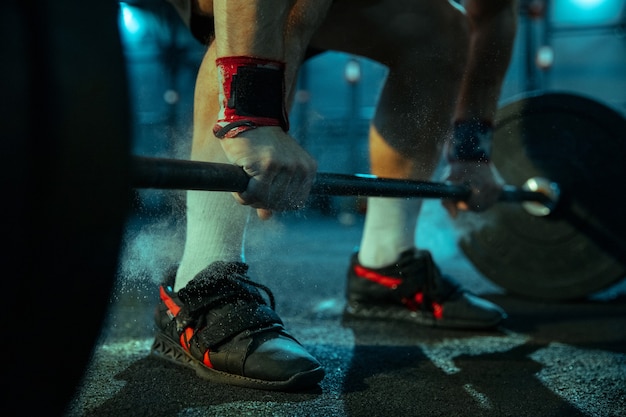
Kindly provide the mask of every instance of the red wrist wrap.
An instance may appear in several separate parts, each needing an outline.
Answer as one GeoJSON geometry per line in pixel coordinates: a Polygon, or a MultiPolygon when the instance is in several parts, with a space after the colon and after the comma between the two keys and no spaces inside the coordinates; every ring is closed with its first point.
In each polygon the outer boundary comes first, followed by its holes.
{"type": "Polygon", "coordinates": [[[288,131],[289,126],[285,104],[285,83],[284,79],[285,67],[284,62],[251,57],[238,56],[217,58],[216,62],[221,89],[219,97],[221,107],[217,122],[213,129],[215,136],[219,138],[232,138],[246,131],[264,126],[280,126],[284,131],[288,131]]]}

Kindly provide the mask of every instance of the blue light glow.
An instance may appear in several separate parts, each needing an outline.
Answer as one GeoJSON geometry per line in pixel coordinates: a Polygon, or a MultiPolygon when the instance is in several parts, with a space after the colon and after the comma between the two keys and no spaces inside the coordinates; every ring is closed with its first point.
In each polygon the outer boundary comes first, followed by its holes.
{"type": "Polygon", "coordinates": [[[556,26],[576,26],[580,27],[589,26],[600,26],[616,24],[624,19],[626,4],[626,0],[552,0],[551,5],[550,19],[556,26]]]}
{"type": "Polygon", "coordinates": [[[571,0],[571,3],[575,6],[582,9],[591,9],[596,7],[600,4],[604,2],[606,0],[571,0]]]}
{"type": "Polygon", "coordinates": [[[124,3],[120,3],[123,24],[126,31],[130,34],[136,34],[141,28],[139,21],[133,12],[131,7],[124,3]]]}

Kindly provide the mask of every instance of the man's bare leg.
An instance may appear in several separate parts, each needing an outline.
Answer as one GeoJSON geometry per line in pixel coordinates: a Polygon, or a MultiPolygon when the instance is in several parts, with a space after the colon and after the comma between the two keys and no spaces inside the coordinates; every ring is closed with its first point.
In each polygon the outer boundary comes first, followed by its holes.
{"type": "MultiPolygon", "coordinates": [[[[256,216],[250,208],[240,204],[228,193],[211,193],[199,191],[187,191],[187,231],[184,252],[176,277],[176,290],[185,286],[196,274],[214,261],[243,261],[243,238],[248,222],[255,221],[256,216]]],[[[214,135],[212,130],[218,115],[219,109],[216,60],[217,56],[217,45],[213,42],[205,55],[198,73],[195,92],[194,107],[193,142],[191,157],[194,160],[229,163],[222,144],[214,135]]],[[[284,59],[288,64],[286,69],[287,101],[291,94],[290,87],[295,84],[299,64],[306,50],[308,40],[323,17],[329,2],[317,0],[298,1],[285,16],[287,33],[284,48],[278,51],[259,51],[278,59],[284,59]]],[[[233,41],[231,53],[237,53],[237,44],[233,41]]],[[[260,48],[266,47],[270,42],[260,42],[260,48]]],[[[227,32],[224,36],[230,36],[227,32]]]]}
{"type": "MultiPolygon", "coordinates": [[[[359,7],[355,0],[347,0],[335,4],[327,21],[314,38],[314,46],[340,50],[365,56],[386,65],[389,71],[372,124],[369,137],[371,170],[375,175],[390,178],[421,180],[431,179],[452,129],[457,101],[465,73],[470,43],[470,25],[463,12],[455,4],[437,0],[409,1],[395,0],[372,1],[359,7]],[[334,30],[341,23],[344,31],[334,30]],[[360,37],[368,41],[359,42],[360,37]]],[[[401,319],[420,324],[462,328],[490,328],[496,326],[506,314],[496,305],[464,291],[451,279],[441,274],[428,251],[416,249],[416,229],[421,203],[418,199],[369,198],[363,235],[358,254],[352,258],[348,276],[346,313],[364,318],[401,319]]]]}
{"type": "MultiPolygon", "coordinates": [[[[197,191],[188,190],[187,195],[187,219],[186,238],[184,252],[177,272],[175,290],[182,288],[203,269],[215,261],[242,262],[243,236],[246,223],[252,212],[252,208],[238,204],[229,193],[197,191]]],[[[204,57],[197,77],[194,102],[193,142],[191,156],[192,160],[216,162],[224,163],[228,162],[219,142],[211,132],[219,107],[217,97],[217,71],[215,63],[215,48],[211,46],[204,57]]]]}
{"type": "MultiPolygon", "coordinates": [[[[396,1],[373,2],[371,6],[354,10],[355,1],[348,0],[337,4],[331,11],[327,24],[322,27],[314,39],[314,45],[362,55],[380,62],[388,67],[389,73],[379,101],[369,136],[371,172],[382,177],[421,180],[430,180],[438,163],[443,145],[450,130],[453,113],[467,51],[467,29],[465,19],[459,9],[444,1],[428,0],[418,2],[396,1]],[[335,28],[343,26],[349,38],[342,36],[335,28]]],[[[364,231],[359,254],[360,262],[371,267],[379,267],[393,263],[401,252],[414,246],[417,221],[421,205],[421,199],[408,199],[369,198],[364,231]]]]}
{"type": "MultiPolygon", "coordinates": [[[[284,95],[295,80],[300,51],[304,50],[315,24],[297,17],[314,15],[297,13],[292,19],[294,0],[200,0],[200,11],[215,11],[215,39],[207,51],[198,74],[195,93],[192,160],[233,163],[243,167],[251,178],[246,191],[234,194],[188,191],[187,234],[184,251],[174,285],[168,280],[159,289],[161,301],[157,307],[156,322],[158,329],[152,349],[154,354],[194,369],[198,375],[215,382],[271,390],[296,389],[317,384],[325,374],[323,368],[286,329],[274,309],[273,298],[269,290],[246,276],[248,268],[241,257],[244,232],[253,207],[260,218],[268,218],[272,210],[295,208],[292,204],[306,197],[315,172],[315,162],[284,130],[284,95]],[[261,109],[258,114],[238,110],[257,109],[255,101],[267,98],[254,96],[254,88],[269,97],[274,106],[269,115],[261,109]],[[234,79],[246,78],[246,90],[238,90],[234,79]],[[271,77],[273,91],[264,89],[267,76],[271,77]],[[237,96],[234,109],[228,95],[237,96]],[[300,48],[289,47],[292,42],[300,48]],[[286,61],[287,72],[281,63],[286,61]]],[[[310,4],[319,6],[322,2],[310,0],[310,4]]]]}

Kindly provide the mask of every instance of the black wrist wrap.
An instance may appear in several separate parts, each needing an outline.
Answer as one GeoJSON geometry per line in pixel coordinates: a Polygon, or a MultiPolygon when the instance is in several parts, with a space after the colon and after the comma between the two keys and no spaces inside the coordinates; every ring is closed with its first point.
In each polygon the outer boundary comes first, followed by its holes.
{"type": "Polygon", "coordinates": [[[286,132],[289,127],[288,118],[285,106],[285,64],[278,61],[252,57],[238,56],[234,57],[223,57],[216,60],[221,90],[220,95],[220,110],[216,124],[213,129],[214,134],[219,138],[233,138],[242,133],[255,128],[265,126],[279,126],[286,132]]]}
{"type": "Polygon", "coordinates": [[[228,107],[234,110],[238,116],[247,116],[269,118],[281,120],[284,116],[283,95],[283,73],[274,69],[255,66],[239,67],[237,73],[233,75],[231,86],[231,95],[228,103],[228,107]]]}

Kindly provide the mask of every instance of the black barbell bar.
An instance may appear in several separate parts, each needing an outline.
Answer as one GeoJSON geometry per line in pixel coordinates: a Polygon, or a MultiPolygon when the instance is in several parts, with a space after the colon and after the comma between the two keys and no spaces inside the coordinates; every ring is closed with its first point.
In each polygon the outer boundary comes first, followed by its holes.
{"type": "MultiPolygon", "coordinates": [[[[131,187],[138,188],[241,192],[246,189],[250,178],[241,167],[230,164],[138,156],[133,156],[131,166],[131,187]]],[[[310,193],[321,195],[389,197],[404,198],[433,198],[466,201],[471,195],[471,188],[465,185],[457,184],[383,178],[366,174],[317,173],[310,193]]],[[[505,202],[535,202],[546,208],[550,212],[555,208],[557,201],[543,192],[523,189],[506,184],[498,200],[505,202]]]]}

